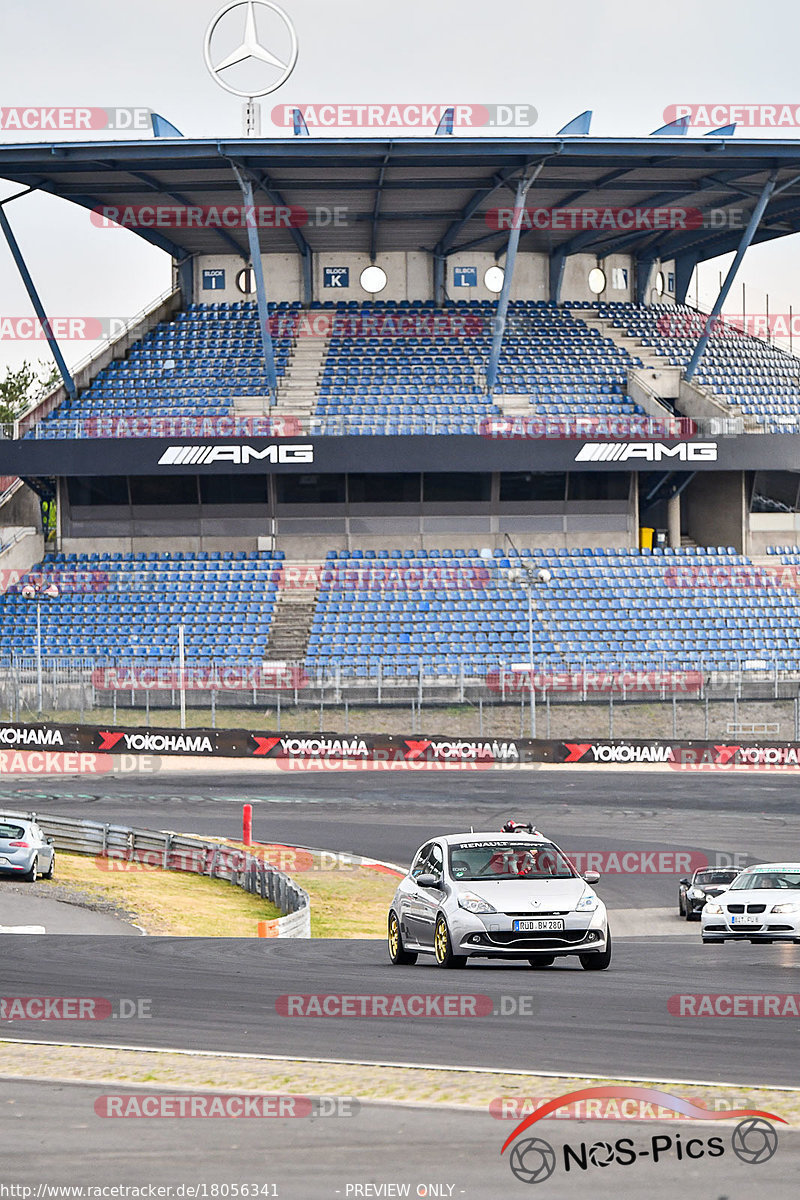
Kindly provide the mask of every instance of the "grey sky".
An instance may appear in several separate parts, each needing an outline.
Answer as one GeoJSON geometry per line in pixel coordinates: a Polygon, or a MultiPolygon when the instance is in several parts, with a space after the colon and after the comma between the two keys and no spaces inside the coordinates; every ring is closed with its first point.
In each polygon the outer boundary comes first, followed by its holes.
{"type": "MultiPolygon", "coordinates": [[[[265,135],[282,134],[269,123],[269,111],[276,103],[373,102],[529,103],[539,111],[537,133],[552,133],[586,107],[594,110],[593,134],[642,135],[659,126],[666,106],[679,102],[800,104],[797,57],[800,8],[787,0],[775,0],[767,7],[731,0],[723,7],[679,0],[663,5],[602,0],[543,3],[538,0],[508,0],[500,5],[477,0],[403,0],[396,4],[348,0],[279,0],[296,25],[301,51],[290,81],[263,102],[265,135]]],[[[240,135],[242,102],[219,89],[207,74],[202,57],[203,33],[222,0],[138,0],[136,5],[109,5],[106,0],[0,0],[0,105],[142,106],[162,113],[187,136],[240,135]]],[[[130,317],[170,286],[169,259],[131,234],[93,229],[84,211],[47,196],[32,196],[9,206],[8,213],[50,315],[130,317]]],[[[749,311],[763,311],[765,291],[769,291],[771,312],[800,306],[800,291],[795,282],[800,264],[800,239],[796,236],[750,251],[740,276],[747,284],[749,311]]],[[[0,317],[28,314],[31,309],[4,242],[0,246],[0,317]]],[[[0,365],[47,353],[42,344],[0,342],[0,365]]],[[[700,268],[700,303],[709,305],[726,259],[700,268]]],[[[71,364],[86,354],[86,343],[69,342],[63,347],[71,364]]],[[[0,141],[52,139],[0,132],[0,141]]],[[[738,283],[728,310],[741,310],[741,289],[738,283]]],[[[0,180],[0,194],[9,195],[13,187],[0,180]]]]}

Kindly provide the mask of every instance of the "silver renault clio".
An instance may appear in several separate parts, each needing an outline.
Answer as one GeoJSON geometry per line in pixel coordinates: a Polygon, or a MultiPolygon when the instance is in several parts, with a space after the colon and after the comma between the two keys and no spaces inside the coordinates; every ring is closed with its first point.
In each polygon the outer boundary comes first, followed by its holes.
{"type": "Polygon", "coordinates": [[[409,871],[398,886],[388,913],[388,947],[393,965],[413,964],[420,953],[433,955],[441,968],[463,967],[469,957],[526,959],[532,967],[548,967],[559,957],[576,955],[585,970],[607,970],[611,961],[611,938],[605,906],[590,885],[600,880],[596,871],[580,875],[557,844],[535,831],[520,832],[520,826],[511,821],[514,832],[454,834],[432,838],[417,851],[409,871]]]}

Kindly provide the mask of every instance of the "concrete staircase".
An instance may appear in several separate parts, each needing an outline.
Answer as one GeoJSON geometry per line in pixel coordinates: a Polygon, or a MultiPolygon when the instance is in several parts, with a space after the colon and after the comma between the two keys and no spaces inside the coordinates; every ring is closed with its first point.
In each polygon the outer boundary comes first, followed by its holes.
{"type": "Polygon", "coordinates": [[[641,359],[645,368],[654,369],[663,369],[666,365],[664,357],[656,353],[654,349],[644,343],[641,339],[628,335],[622,330],[614,326],[610,319],[598,315],[594,313],[590,316],[586,316],[586,309],[569,310],[572,317],[579,320],[589,328],[598,330],[603,337],[608,338],[616,345],[622,347],[633,357],[641,359]]]}
{"type": "Polygon", "coordinates": [[[272,414],[277,416],[293,415],[300,418],[305,428],[316,407],[320,380],[331,337],[300,336],[295,343],[284,376],[279,380],[277,402],[272,414]]]}
{"type": "Polygon", "coordinates": [[[301,662],[305,658],[320,582],[325,564],[319,561],[289,562],[283,568],[281,586],[275,608],[265,655],[266,660],[272,662],[301,662]]]}

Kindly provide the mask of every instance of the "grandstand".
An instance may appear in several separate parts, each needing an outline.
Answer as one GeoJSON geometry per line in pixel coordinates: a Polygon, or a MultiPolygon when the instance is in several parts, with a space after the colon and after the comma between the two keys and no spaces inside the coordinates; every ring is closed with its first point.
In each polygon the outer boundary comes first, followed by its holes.
{"type": "Polygon", "coordinates": [[[39,645],[36,608],[20,592],[26,581],[67,581],[43,612],[42,651],[91,668],[129,661],[173,662],[181,628],[188,662],[199,664],[294,663],[313,679],[484,678],[528,659],[528,596],[509,573],[518,564],[551,572],[530,614],[537,671],[628,668],[645,671],[799,670],[797,590],[765,572],[779,550],[800,540],[800,498],[795,441],[800,415],[799,360],[754,337],[718,333],[697,346],[706,321],[684,303],[695,264],[738,247],[743,233],[722,224],[686,231],[524,229],[510,258],[511,232],[493,217],[495,205],[508,202],[527,162],[542,157],[537,204],[644,205],[669,182],[701,213],[728,202],[726,178],[747,172],[756,193],[776,168],[785,194],[754,231],[759,242],[793,229],[800,151],[794,143],[773,143],[729,142],[715,179],[708,178],[707,147],[671,138],[618,140],[582,138],[523,145],[511,139],[449,142],[436,139],[343,142],[334,169],[317,142],[251,141],[227,146],[186,140],[61,146],[57,163],[46,147],[0,147],[0,173],[21,187],[46,185],[67,200],[131,206],[197,187],[211,206],[238,196],[232,161],[253,175],[269,165],[271,189],[310,214],[349,197],[348,221],[259,230],[266,294],[248,292],[249,232],[185,226],[136,231],[173,257],[174,288],[142,321],[18,421],[0,444],[0,470],[23,481],[4,490],[2,525],[18,527],[34,496],[57,510],[56,526],[43,551],[43,524],[0,552],[14,579],[0,598],[0,660],[28,662],[39,645]],[[375,293],[361,285],[366,267],[379,268],[385,284],[375,293]],[[499,262],[509,271],[499,294],[488,281],[499,262]],[[73,576],[94,580],[94,590],[69,585],[73,576]],[[375,161],[384,163],[379,195],[375,194],[375,161]]]}

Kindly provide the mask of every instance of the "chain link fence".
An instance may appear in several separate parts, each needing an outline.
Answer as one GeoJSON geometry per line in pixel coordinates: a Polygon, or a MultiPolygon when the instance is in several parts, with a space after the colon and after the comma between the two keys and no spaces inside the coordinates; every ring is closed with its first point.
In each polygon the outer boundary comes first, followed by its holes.
{"type": "Polygon", "coordinates": [[[298,662],[255,664],[251,661],[186,661],[182,671],[177,659],[44,656],[40,664],[34,656],[16,656],[0,660],[0,714],[9,720],[107,721],[126,725],[179,724],[182,707],[186,725],[345,732],[445,732],[471,736],[570,736],[700,738],[741,736],[756,740],[800,740],[800,672],[763,659],[727,672],[707,670],[701,662],[692,670],[643,670],[622,664],[602,667],[588,663],[558,663],[529,672],[493,662],[455,661],[437,672],[423,661],[400,666],[382,660],[314,667],[298,662]]]}

